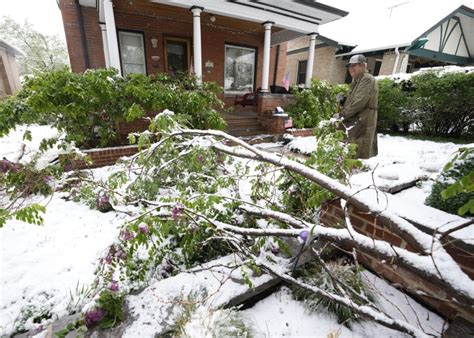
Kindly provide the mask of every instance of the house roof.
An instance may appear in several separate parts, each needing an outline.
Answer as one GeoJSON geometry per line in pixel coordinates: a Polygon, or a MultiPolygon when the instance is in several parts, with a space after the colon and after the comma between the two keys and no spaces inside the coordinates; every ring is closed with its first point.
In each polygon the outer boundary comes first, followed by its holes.
{"type": "Polygon", "coordinates": [[[206,12],[238,19],[262,23],[266,21],[274,22],[275,26],[292,31],[306,34],[309,33],[317,32],[319,25],[331,22],[340,19],[349,13],[312,0],[149,0],[151,2],[187,8],[194,6],[203,7],[206,12]]]}
{"type": "Polygon", "coordinates": [[[16,57],[20,57],[25,56],[25,53],[19,49],[13,46],[2,40],[0,40],[0,48],[2,48],[6,50],[7,54],[10,54],[16,57]]]}
{"type": "MultiPolygon", "coordinates": [[[[460,46],[468,51],[466,58],[473,58],[474,45],[474,20],[473,9],[459,4],[464,1],[448,1],[439,3],[435,6],[427,7],[431,4],[427,1],[420,0],[402,3],[390,16],[388,11],[383,15],[364,21],[360,20],[360,13],[351,17],[351,14],[340,20],[320,27],[320,33],[330,37],[335,40],[352,42],[356,47],[349,53],[341,54],[342,56],[379,51],[400,47],[409,47],[419,39],[435,31],[439,35],[442,27],[445,40],[449,38],[458,42],[462,30],[466,41],[461,41],[460,46]],[[449,34],[456,20],[460,21],[454,34],[449,34]],[[448,27],[447,22],[450,18],[454,20],[448,27]],[[444,31],[449,32],[444,35],[444,31]]],[[[432,36],[431,41],[416,50],[434,48],[434,44],[440,45],[440,41],[432,36]]],[[[456,48],[452,46],[451,51],[445,50],[444,54],[454,53],[456,48]]],[[[448,47],[453,44],[444,42],[448,47]]],[[[415,54],[414,50],[409,53],[415,54]]]]}

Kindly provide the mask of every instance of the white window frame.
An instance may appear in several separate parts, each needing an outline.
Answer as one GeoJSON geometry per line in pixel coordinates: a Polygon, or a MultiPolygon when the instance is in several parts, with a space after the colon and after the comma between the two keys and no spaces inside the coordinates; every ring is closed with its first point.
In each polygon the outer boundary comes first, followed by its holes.
{"type": "Polygon", "coordinates": [[[137,74],[147,74],[146,53],[144,41],[144,34],[142,33],[126,31],[127,30],[119,30],[118,32],[119,44],[119,50],[120,58],[122,69],[122,75],[124,76],[129,74],[130,73],[125,73],[126,66],[124,65],[128,64],[132,64],[130,63],[125,63],[123,59],[122,53],[122,49],[124,46],[122,38],[122,36],[127,35],[129,36],[140,37],[141,46],[143,49],[143,64],[133,63],[136,65],[143,65],[143,72],[137,74]]]}
{"type": "Polygon", "coordinates": [[[242,94],[255,91],[255,75],[257,64],[256,58],[257,54],[257,50],[256,48],[240,46],[238,45],[229,44],[225,44],[224,57],[224,93],[227,94],[242,94]],[[250,91],[228,90],[225,89],[225,79],[227,78],[226,63],[227,58],[226,54],[227,50],[228,47],[242,49],[246,50],[251,51],[254,53],[253,65],[253,70],[251,78],[252,78],[252,90],[250,91]]]}

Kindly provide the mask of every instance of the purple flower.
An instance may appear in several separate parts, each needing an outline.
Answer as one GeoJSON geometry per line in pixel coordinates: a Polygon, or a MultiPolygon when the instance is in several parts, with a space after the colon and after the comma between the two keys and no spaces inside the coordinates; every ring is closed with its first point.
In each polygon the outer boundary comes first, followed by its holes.
{"type": "Polygon", "coordinates": [[[43,177],[43,181],[45,184],[49,184],[53,179],[53,176],[49,175],[43,177]]]}
{"type": "Polygon", "coordinates": [[[116,250],[114,246],[112,245],[110,248],[108,253],[105,259],[105,260],[107,264],[111,264],[114,257],[116,253],[116,250]]]}
{"type": "Polygon", "coordinates": [[[98,322],[102,319],[105,313],[103,309],[101,308],[96,308],[92,310],[90,310],[85,312],[84,317],[85,322],[87,327],[89,327],[98,322]]]}
{"type": "Polygon", "coordinates": [[[279,249],[276,245],[275,247],[272,243],[271,248],[271,252],[275,255],[277,255],[279,253],[279,249]]]}
{"type": "Polygon", "coordinates": [[[2,160],[0,160],[0,172],[5,173],[10,172],[8,171],[16,172],[20,169],[20,165],[12,162],[7,159],[4,156],[2,160]]]}
{"type": "Polygon", "coordinates": [[[111,264],[113,259],[113,255],[109,252],[105,259],[105,260],[107,264],[111,264]]]}
{"type": "Polygon", "coordinates": [[[73,165],[71,164],[66,164],[64,168],[65,173],[66,172],[70,172],[69,171],[73,170],[73,165]]]}
{"type": "Polygon", "coordinates": [[[139,226],[139,231],[144,234],[148,234],[149,233],[149,229],[147,225],[148,224],[142,223],[139,226]]]}
{"type": "Polygon", "coordinates": [[[122,236],[123,240],[128,241],[133,239],[134,237],[133,232],[132,234],[129,230],[125,230],[122,234],[122,236]]]}
{"type": "Polygon", "coordinates": [[[202,163],[204,160],[204,158],[202,154],[199,154],[197,157],[198,162],[202,163]]]}
{"type": "Polygon", "coordinates": [[[116,254],[115,256],[119,259],[123,259],[124,260],[126,259],[126,255],[124,251],[121,249],[119,249],[116,254]]]}
{"type": "Polygon", "coordinates": [[[301,231],[298,237],[298,240],[302,243],[306,243],[307,240],[309,236],[309,232],[308,230],[305,230],[301,231]]]}
{"type": "Polygon", "coordinates": [[[183,206],[181,204],[177,204],[172,210],[172,219],[175,220],[177,219],[180,214],[181,214],[183,210],[183,206]]]}
{"type": "Polygon", "coordinates": [[[96,207],[99,211],[104,212],[105,212],[109,211],[113,209],[111,204],[110,203],[109,197],[105,194],[99,194],[96,199],[96,207]]]}
{"type": "Polygon", "coordinates": [[[117,281],[113,280],[112,279],[110,286],[110,290],[115,292],[119,290],[119,286],[117,281]]]}

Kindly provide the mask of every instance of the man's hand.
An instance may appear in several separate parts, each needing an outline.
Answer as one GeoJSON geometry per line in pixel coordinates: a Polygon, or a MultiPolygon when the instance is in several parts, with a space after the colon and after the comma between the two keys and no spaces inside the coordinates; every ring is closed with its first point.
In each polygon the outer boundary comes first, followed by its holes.
{"type": "Polygon", "coordinates": [[[344,93],[341,92],[337,94],[336,97],[336,102],[342,104],[343,104],[344,100],[345,102],[346,97],[345,97],[344,93]]]}

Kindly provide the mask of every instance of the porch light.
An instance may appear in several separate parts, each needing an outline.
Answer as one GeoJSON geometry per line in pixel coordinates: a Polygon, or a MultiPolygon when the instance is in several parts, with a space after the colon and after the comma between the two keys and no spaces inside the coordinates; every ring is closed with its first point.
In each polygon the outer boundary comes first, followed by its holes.
{"type": "Polygon", "coordinates": [[[216,17],[215,16],[211,16],[210,19],[210,21],[214,23],[216,21],[216,17]]]}
{"type": "Polygon", "coordinates": [[[151,39],[151,43],[153,48],[157,48],[158,44],[158,39],[156,37],[152,37],[151,39]]]}

